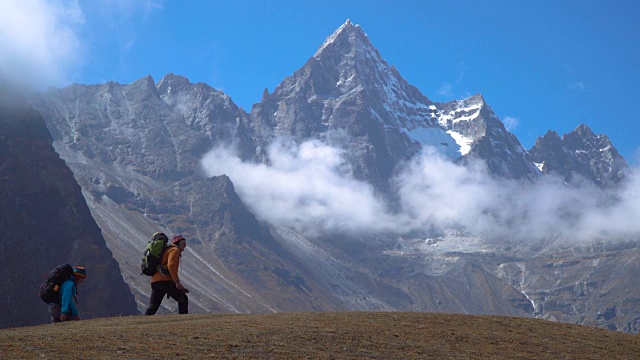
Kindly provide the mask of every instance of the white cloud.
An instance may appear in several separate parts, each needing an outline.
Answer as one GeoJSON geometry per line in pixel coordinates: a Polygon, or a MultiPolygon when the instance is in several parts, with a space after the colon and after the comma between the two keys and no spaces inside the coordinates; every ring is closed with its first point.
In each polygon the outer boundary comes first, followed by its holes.
{"type": "Polygon", "coordinates": [[[437,94],[443,97],[448,98],[452,98],[453,96],[453,88],[452,84],[447,82],[447,83],[442,84],[440,88],[437,90],[437,94]]]}
{"type": "Polygon", "coordinates": [[[65,81],[69,71],[81,62],[81,43],[77,34],[78,27],[85,22],[84,17],[77,1],[14,0],[2,0],[0,4],[0,80],[13,85],[20,85],[39,86],[60,84],[65,81]]]}
{"type": "Polygon", "coordinates": [[[112,0],[79,2],[78,0],[1,0],[0,5],[0,82],[10,86],[26,86],[40,88],[48,86],[64,86],[70,82],[90,55],[87,51],[91,43],[104,44],[113,41],[119,42],[123,52],[135,44],[135,24],[146,20],[153,12],[163,8],[163,2],[155,0],[112,0]],[[103,37],[100,38],[84,38],[91,35],[103,37]],[[89,18],[93,23],[87,23],[89,18]]]}
{"type": "Polygon", "coordinates": [[[379,200],[370,185],[353,179],[350,175],[350,169],[344,160],[342,151],[325,145],[317,141],[310,141],[298,146],[278,141],[268,149],[271,166],[241,162],[229,149],[217,148],[208,153],[203,160],[203,166],[210,176],[225,174],[229,176],[242,199],[258,217],[272,223],[290,226],[302,232],[309,234],[326,231],[363,231],[372,228],[380,232],[389,227],[392,219],[388,216],[383,202],[379,200]]]}
{"type": "MultiPolygon", "coordinates": [[[[468,91],[464,91],[456,90],[454,93],[454,85],[449,82],[445,82],[437,89],[436,94],[442,98],[449,100],[453,98],[460,98],[462,99],[470,97],[471,95],[468,91]]],[[[463,82],[465,75],[466,71],[466,67],[464,61],[460,61],[457,65],[457,79],[455,80],[455,84],[459,85],[463,82]]]]}
{"type": "Polygon", "coordinates": [[[311,141],[298,146],[279,143],[268,149],[271,165],[244,163],[224,147],[213,150],[203,159],[203,166],[210,176],[227,174],[233,182],[241,198],[259,218],[275,224],[290,226],[309,235],[330,231],[345,232],[382,232],[402,234],[432,230],[462,229],[476,233],[491,234],[512,239],[553,237],[558,236],[573,240],[590,239],[601,236],[624,236],[640,233],[640,175],[634,171],[625,187],[617,194],[608,193],[586,182],[571,188],[557,178],[547,177],[537,182],[528,184],[489,176],[482,163],[464,167],[450,162],[428,149],[407,164],[394,182],[399,198],[399,211],[393,212],[370,185],[353,179],[342,150],[330,147],[318,141],[311,141]]]}
{"type": "Polygon", "coordinates": [[[584,227],[583,220],[598,212],[597,207],[600,203],[601,193],[597,188],[586,183],[579,187],[574,188],[566,186],[560,179],[549,177],[531,184],[489,176],[484,166],[477,164],[465,167],[451,163],[433,154],[426,154],[415,159],[405,172],[399,175],[398,181],[404,212],[403,216],[409,216],[407,227],[418,231],[429,226],[435,226],[441,229],[460,228],[477,233],[491,234],[512,238],[540,238],[559,235],[569,238],[586,238],[600,235],[596,229],[589,230],[584,227]]]}
{"type": "Polygon", "coordinates": [[[507,115],[504,119],[503,123],[504,123],[506,129],[511,132],[517,128],[519,124],[519,119],[514,117],[508,116],[507,115]]]}
{"type": "Polygon", "coordinates": [[[569,84],[568,87],[571,91],[572,90],[586,91],[586,86],[581,82],[576,82],[569,84]]]}

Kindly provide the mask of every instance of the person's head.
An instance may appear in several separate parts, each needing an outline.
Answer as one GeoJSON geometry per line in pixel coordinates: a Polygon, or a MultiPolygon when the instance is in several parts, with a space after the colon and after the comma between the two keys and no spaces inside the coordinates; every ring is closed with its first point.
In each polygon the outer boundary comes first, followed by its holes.
{"type": "Polygon", "coordinates": [[[177,235],[173,237],[172,242],[173,245],[178,246],[181,251],[183,251],[186,246],[186,239],[181,235],[177,235]]]}
{"type": "Polygon", "coordinates": [[[83,282],[86,277],[86,269],[82,266],[75,266],[77,267],[73,267],[73,275],[76,283],[78,284],[82,282],[83,282]]]}

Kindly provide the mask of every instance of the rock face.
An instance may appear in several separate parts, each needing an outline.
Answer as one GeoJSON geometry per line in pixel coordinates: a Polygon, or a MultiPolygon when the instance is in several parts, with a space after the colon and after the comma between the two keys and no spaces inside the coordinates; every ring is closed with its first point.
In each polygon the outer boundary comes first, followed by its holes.
{"type": "MultiPolygon", "coordinates": [[[[171,236],[180,233],[190,240],[181,267],[185,281],[195,286],[190,307],[194,311],[266,312],[288,309],[302,311],[317,308],[334,309],[330,293],[314,283],[313,278],[305,280],[296,265],[272,238],[268,230],[260,225],[239,200],[228,177],[208,179],[200,172],[199,160],[213,144],[232,143],[247,154],[253,152],[251,138],[245,130],[247,118],[226,95],[203,84],[191,84],[182,77],[168,75],[156,85],[149,76],[127,85],[112,83],[94,86],[75,85],[61,90],[52,90],[33,100],[45,117],[53,135],[55,148],[68,163],[82,187],[93,216],[101,228],[129,286],[136,297],[139,311],[146,306],[150,292],[149,277],[140,275],[139,262],[146,242],[155,231],[162,231],[171,236]],[[309,292],[317,292],[319,296],[311,296],[309,292]]],[[[165,304],[171,311],[175,304],[166,300],[165,304]]]]}
{"type": "Polygon", "coordinates": [[[271,94],[265,93],[261,102],[253,106],[251,116],[261,145],[269,142],[275,137],[289,137],[301,141],[312,138],[317,138],[346,149],[356,177],[371,183],[380,189],[385,190],[397,164],[412,157],[423,147],[432,147],[451,159],[465,162],[475,158],[485,161],[490,171],[496,175],[515,179],[536,177],[540,174],[516,137],[510,134],[481,96],[477,95],[465,100],[446,103],[434,103],[403,79],[397,70],[385,61],[360,27],[348,21],[326,40],[316,53],[303,67],[287,78],[271,94]],[[349,140],[344,141],[345,132],[349,140]]]}
{"type": "Polygon", "coordinates": [[[5,238],[0,243],[0,271],[6,276],[0,301],[0,327],[6,327],[41,324],[49,321],[47,306],[36,295],[45,275],[54,267],[63,263],[80,264],[86,266],[89,278],[79,287],[79,311],[84,318],[136,314],[136,308],[133,296],[124,282],[117,263],[108,249],[98,227],[92,218],[73,174],[51,146],[52,140],[40,114],[19,99],[4,96],[0,102],[0,185],[2,196],[2,206],[0,212],[0,224],[5,238]]]}
{"type": "Polygon", "coordinates": [[[594,134],[588,126],[581,124],[573,131],[560,138],[556,132],[550,131],[542,137],[537,139],[536,143],[529,152],[536,163],[538,163],[543,173],[553,173],[563,177],[565,181],[572,182],[579,177],[595,183],[601,187],[610,187],[620,183],[624,178],[625,171],[628,166],[625,160],[617,151],[607,136],[603,134],[599,135],[594,134]]]}
{"type": "Polygon", "coordinates": [[[535,309],[534,316],[551,320],[576,323],[632,333],[638,333],[640,329],[640,312],[638,306],[638,293],[637,288],[640,284],[637,275],[640,270],[637,259],[640,254],[638,240],[619,242],[596,242],[589,244],[553,248],[529,258],[524,257],[518,260],[500,265],[498,275],[505,279],[511,279],[531,301],[535,309]]]}
{"type": "MultiPolygon", "coordinates": [[[[551,170],[564,171],[568,164],[589,164],[591,171],[606,169],[606,156],[597,161],[566,157],[570,148],[594,151],[618,160],[614,147],[606,148],[604,139],[583,132],[576,140],[563,140],[552,150],[525,150],[515,136],[510,133],[480,95],[446,103],[432,102],[404,79],[379,54],[360,27],[348,21],[326,40],[310,60],[245,113],[225,94],[201,83],[191,84],[186,78],[170,74],[156,83],[149,76],[130,84],[73,85],[62,89],[52,89],[33,98],[31,103],[41,112],[52,135],[54,148],[73,171],[86,201],[141,310],[145,307],[150,291],[147,277],[139,275],[139,260],[149,236],[156,231],[186,236],[189,241],[181,262],[182,277],[190,289],[190,309],[195,312],[258,312],[335,310],[426,311],[546,317],[569,322],[594,324],[635,332],[635,314],[631,309],[640,297],[640,289],[625,281],[601,281],[601,276],[626,279],[636,271],[630,264],[638,249],[631,244],[627,251],[580,252],[566,249],[547,240],[514,246],[509,241],[454,231],[433,237],[429,234],[334,234],[324,237],[307,237],[287,227],[260,222],[242,202],[228,176],[207,178],[198,163],[208,149],[218,146],[233,147],[242,160],[268,164],[267,147],[275,140],[283,139],[300,143],[315,138],[345,150],[354,175],[388,196],[397,166],[428,147],[460,165],[483,161],[492,176],[533,182],[551,170]],[[571,273],[548,264],[582,263],[571,273]],[[589,284],[587,292],[568,292],[564,290],[589,284]],[[540,171],[533,162],[546,162],[540,171]]],[[[164,312],[175,309],[174,303],[166,300],[164,312]]],[[[593,179],[614,178],[614,170],[593,179]]],[[[619,170],[627,165],[617,162],[619,170]]]]}
{"type": "MultiPolygon", "coordinates": [[[[353,255],[329,243],[306,238],[291,230],[260,224],[244,206],[227,177],[207,178],[202,175],[197,161],[208,148],[220,143],[231,143],[247,158],[260,159],[262,138],[259,123],[252,123],[248,115],[239,110],[227,96],[203,84],[191,84],[183,78],[169,74],[155,85],[149,76],[129,85],[111,83],[93,86],[76,85],[63,89],[53,89],[32,100],[43,114],[54,137],[54,147],[67,162],[81,185],[87,202],[137,301],[139,310],[143,309],[150,293],[148,278],[139,275],[139,259],[149,236],[156,231],[185,235],[190,241],[181,266],[185,282],[194,285],[191,309],[197,311],[257,312],[365,309],[370,310],[421,310],[447,301],[446,311],[462,311],[458,305],[451,306],[450,295],[445,299],[423,300],[424,294],[370,270],[377,265],[366,258],[356,263],[353,255]]],[[[527,314],[507,301],[491,296],[477,298],[471,308],[482,309],[482,313],[527,314]]],[[[510,293],[511,299],[527,300],[509,284],[499,284],[493,281],[481,283],[477,292],[495,291],[510,293]]],[[[460,285],[437,279],[437,287],[442,294],[462,293],[460,285]]],[[[477,273],[471,271],[465,284],[474,284],[470,279],[477,273]]],[[[418,282],[432,282],[432,277],[421,277],[418,282]]],[[[173,302],[164,302],[169,311],[173,309],[173,302]]]]}

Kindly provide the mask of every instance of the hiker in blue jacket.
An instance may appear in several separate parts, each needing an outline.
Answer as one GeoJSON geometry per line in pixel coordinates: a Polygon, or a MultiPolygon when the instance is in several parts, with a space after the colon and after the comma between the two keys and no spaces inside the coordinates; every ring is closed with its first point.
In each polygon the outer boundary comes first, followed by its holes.
{"type": "Polygon", "coordinates": [[[56,303],[49,303],[49,312],[53,323],[64,321],[80,320],[75,303],[75,296],[77,293],[77,286],[85,280],[86,276],[86,271],[84,267],[78,266],[73,268],[73,275],[63,282],[60,288],[60,301],[56,303]]]}

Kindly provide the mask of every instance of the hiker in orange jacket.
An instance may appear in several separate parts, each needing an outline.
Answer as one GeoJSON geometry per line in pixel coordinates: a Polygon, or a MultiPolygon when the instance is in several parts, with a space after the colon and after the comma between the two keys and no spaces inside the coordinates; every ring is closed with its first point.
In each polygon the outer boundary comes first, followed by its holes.
{"type": "Polygon", "coordinates": [[[179,314],[188,314],[188,298],[186,294],[190,291],[181,284],[178,272],[181,254],[186,247],[186,239],[181,235],[177,235],[173,237],[172,244],[164,251],[161,262],[161,270],[155,273],[151,279],[151,286],[152,290],[148,306],[144,315],[154,315],[160,306],[164,296],[168,294],[172,298],[178,302],[178,306],[179,314]]]}

